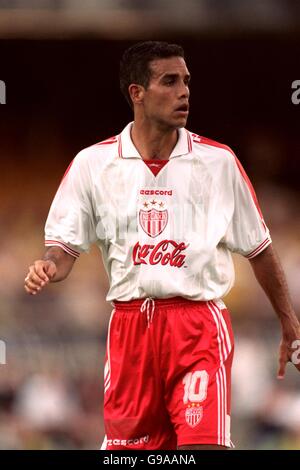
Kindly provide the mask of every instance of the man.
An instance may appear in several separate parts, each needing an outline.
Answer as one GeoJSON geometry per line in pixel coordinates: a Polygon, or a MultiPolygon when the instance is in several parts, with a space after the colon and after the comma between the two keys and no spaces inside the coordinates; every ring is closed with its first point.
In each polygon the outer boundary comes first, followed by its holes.
{"type": "Polygon", "coordinates": [[[101,248],[110,283],[107,299],[114,305],[108,331],[105,379],[104,415],[106,434],[102,449],[222,449],[230,447],[230,377],[233,354],[233,336],[228,312],[222,300],[233,285],[234,273],[230,252],[238,252],[249,259],[257,279],[270,299],[281,323],[282,337],[280,348],[278,377],[283,378],[286,364],[292,357],[294,340],[300,337],[299,324],[290,302],[285,279],[251,185],[240,163],[228,147],[185,130],[189,109],[189,74],[181,46],[149,41],[132,46],[125,52],[121,61],[120,78],[121,89],[134,111],[134,120],[120,134],[81,151],[69,167],[52,204],[45,228],[47,250],[43,258],[32,265],[25,280],[25,291],[34,295],[49,283],[64,280],[71,270],[76,258],[94,242],[101,248]]]}

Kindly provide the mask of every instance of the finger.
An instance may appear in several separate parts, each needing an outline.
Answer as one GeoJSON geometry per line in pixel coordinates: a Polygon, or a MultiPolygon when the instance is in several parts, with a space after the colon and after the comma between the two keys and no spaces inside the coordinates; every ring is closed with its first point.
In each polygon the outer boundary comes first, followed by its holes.
{"type": "Polygon", "coordinates": [[[39,284],[32,280],[31,276],[27,276],[29,277],[25,279],[25,281],[24,285],[26,285],[28,287],[32,289],[38,290],[42,288],[42,285],[39,284]]]}
{"type": "Polygon", "coordinates": [[[279,367],[277,375],[277,378],[281,380],[283,379],[285,375],[286,363],[287,361],[282,358],[279,361],[279,367]]]}
{"type": "Polygon", "coordinates": [[[32,289],[28,287],[26,286],[28,285],[24,285],[24,288],[27,293],[31,295],[35,295],[39,292],[36,290],[32,289]]]}
{"type": "Polygon", "coordinates": [[[45,267],[45,271],[50,279],[52,279],[55,275],[57,271],[56,265],[52,262],[49,262],[45,267]]]}
{"type": "Polygon", "coordinates": [[[41,286],[45,285],[45,281],[37,274],[34,267],[30,267],[29,269],[29,273],[26,279],[37,286],[43,287],[41,286]]]}
{"type": "Polygon", "coordinates": [[[37,261],[39,262],[35,262],[33,266],[34,271],[40,278],[42,280],[45,282],[49,282],[49,278],[46,273],[46,262],[44,261],[37,261]]]}
{"type": "Polygon", "coordinates": [[[24,285],[25,291],[31,294],[36,294],[42,289],[29,281],[31,280],[27,280],[24,285]]]}

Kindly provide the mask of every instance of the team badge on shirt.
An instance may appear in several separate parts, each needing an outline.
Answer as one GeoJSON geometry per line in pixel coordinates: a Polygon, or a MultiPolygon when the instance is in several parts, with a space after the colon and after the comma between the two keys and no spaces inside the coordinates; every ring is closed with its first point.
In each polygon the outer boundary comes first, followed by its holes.
{"type": "Polygon", "coordinates": [[[198,404],[193,403],[187,407],[185,413],[185,418],[188,425],[193,428],[197,426],[200,422],[202,420],[203,414],[203,407],[198,404]]]}
{"type": "Polygon", "coordinates": [[[140,195],[142,195],[142,199],[140,201],[139,218],[139,222],[144,232],[150,237],[154,238],[161,234],[167,226],[169,218],[168,213],[166,198],[168,196],[172,196],[173,192],[172,190],[160,189],[152,189],[140,189],[140,195]],[[151,198],[144,199],[144,196],[150,196],[151,198]]]}
{"type": "Polygon", "coordinates": [[[154,238],[161,234],[167,225],[168,221],[168,210],[164,208],[165,204],[161,201],[160,202],[153,199],[151,202],[145,201],[143,205],[146,208],[150,206],[149,210],[140,209],[139,214],[139,221],[141,226],[146,234],[153,238],[154,238]]]}

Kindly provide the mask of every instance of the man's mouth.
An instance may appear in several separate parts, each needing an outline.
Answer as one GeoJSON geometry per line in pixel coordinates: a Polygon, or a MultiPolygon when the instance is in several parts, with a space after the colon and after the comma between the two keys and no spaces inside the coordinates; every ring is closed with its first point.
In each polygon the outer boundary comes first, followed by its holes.
{"type": "Polygon", "coordinates": [[[176,112],[188,113],[189,109],[189,105],[187,104],[183,104],[179,106],[175,109],[175,113],[176,112]]]}

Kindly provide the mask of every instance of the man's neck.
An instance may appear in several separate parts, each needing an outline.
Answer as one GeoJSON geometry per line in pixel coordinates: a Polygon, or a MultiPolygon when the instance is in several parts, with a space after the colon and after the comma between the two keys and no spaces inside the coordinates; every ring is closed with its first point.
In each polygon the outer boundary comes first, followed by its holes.
{"type": "Polygon", "coordinates": [[[144,160],[156,159],[161,160],[168,160],[178,140],[178,133],[176,129],[170,129],[169,131],[165,131],[146,125],[140,124],[135,121],[133,124],[131,131],[131,138],[136,148],[141,156],[144,160]]]}

